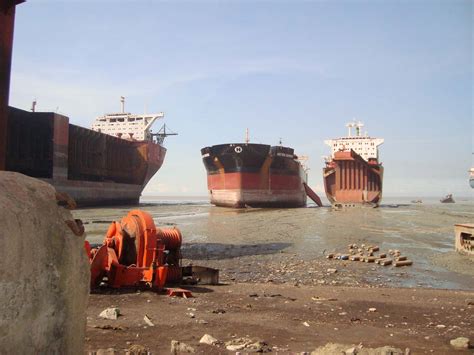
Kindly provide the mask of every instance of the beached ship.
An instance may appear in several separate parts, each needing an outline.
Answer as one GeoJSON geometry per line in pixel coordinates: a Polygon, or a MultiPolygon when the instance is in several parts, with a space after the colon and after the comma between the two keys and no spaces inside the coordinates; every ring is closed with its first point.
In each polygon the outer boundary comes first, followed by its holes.
{"type": "Polygon", "coordinates": [[[168,134],[164,128],[154,135],[151,130],[151,124],[164,117],[164,113],[139,115],[124,112],[124,101],[122,97],[122,111],[98,117],[90,130],[70,123],[68,117],[52,112],[35,112],[34,104],[31,112],[9,107],[8,115],[6,169],[39,178],[53,185],[57,191],[66,193],[73,197],[79,206],[92,205],[137,204],[145,186],[162,165],[167,151],[163,146],[163,140],[168,134]]]}
{"type": "Polygon", "coordinates": [[[234,143],[215,145],[201,149],[201,154],[207,173],[207,182],[211,203],[217,206],[233,207],[237,208],[246,207],[301,207],[306,205],[308,194],[318,205],[322,205],[320,199],[307,185],[307,172],[290,147],[247,143],[234,143]]]}
{"type": "Polygon", "coordinates": [[[364,125],[360,122],[351,122],[346,125],[348,129],[348,136],[324,141],[331,147],[331,156],[327,157],[325,167],[323,171],[324,184],[327,197],[334,207],[342,207],[365,206],[377,207],[380,203],[382,198],[383,168],[378,159],[378,148],[384,141],[383,139],[370,137],[367,134],[363,135],[361,130],[364,125]],[[355,135],[352,135],[352,128],[355,128],[355,135]]]}

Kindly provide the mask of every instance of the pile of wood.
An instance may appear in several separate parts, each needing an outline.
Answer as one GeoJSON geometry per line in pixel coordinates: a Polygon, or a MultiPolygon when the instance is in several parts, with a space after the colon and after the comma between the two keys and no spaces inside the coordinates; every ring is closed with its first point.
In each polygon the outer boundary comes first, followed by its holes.
{"type": "Polygon", "coordinates": [[[342,260],[359,261],[369,263],[375,263],[382,266],[392,265],[396,267],[409,266],[414,263],[405,256],[402,256],[400,250],[388,250],[388,252],[382,252],[378,246],[361,244],[359,247],[357,244],[348,244],[348,253],[332,253],[326,256],[326,258],[331,259],[342,260]]]}

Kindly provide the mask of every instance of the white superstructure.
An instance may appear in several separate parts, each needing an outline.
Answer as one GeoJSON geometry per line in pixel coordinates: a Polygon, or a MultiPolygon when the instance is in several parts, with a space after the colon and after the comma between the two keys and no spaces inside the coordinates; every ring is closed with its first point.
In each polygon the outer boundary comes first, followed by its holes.
{"type": "Polygon", "coordinates": [[[121,111],[123,112],[117,113],[107,114],[103,116],[97,117],[92,126],[93,130],[121,138],[133,140],[151,140],[151,133],[150,128],[155,121],[164,117],[164,113],[162,112],[154,114],[149,114],[137,115],[124,112],[124,106],[125,98],[121,96],[121,111]]]}
{"type": "Polygon", "coordinates": [[[346,124],[348,131],[348,136],[336,139],[326,140],[324,142],[331,147],[331,157],[334,157],[334,154],[339,151],[344,151],[353,150],[365,160],[367,161],[371,158],[378,159],[378,146],[384,142],[384,139],[369,137],[366,132],[363,136],[361,130],[364,125],[363,123],[354,121],[346,124]],[[355,136],[352,135],[352,128],[355,128],[355,136]]]}

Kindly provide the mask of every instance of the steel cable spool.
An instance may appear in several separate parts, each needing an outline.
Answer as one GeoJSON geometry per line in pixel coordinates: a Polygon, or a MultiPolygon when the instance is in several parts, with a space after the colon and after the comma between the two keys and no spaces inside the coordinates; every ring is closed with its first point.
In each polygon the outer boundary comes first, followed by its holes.
{"type": "Polygon", "coordinates": [[[175,250],[180,248],[182,243],[182,235],[179,229],[175,228],[168,228],[164,229],[157,229],[157,238],[163,240],[161,241],[165,244],[165,248],[168,250],[175,250]]]}

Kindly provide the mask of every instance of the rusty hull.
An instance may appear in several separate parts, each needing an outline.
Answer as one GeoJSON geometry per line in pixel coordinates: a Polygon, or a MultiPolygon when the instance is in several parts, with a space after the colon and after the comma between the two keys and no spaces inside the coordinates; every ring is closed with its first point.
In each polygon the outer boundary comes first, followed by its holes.
{"type": "Polygon", "coordinates": [[[327,164],[323,171],[324,175],[324,184],[327,197],[333,206],[338,207],[366,206],[377,207],[381,201],[382,195],[383,167],[379,164],[375,162],[367,162],[352,150],[350,151],[343,151],[335,153],[333,160],[327,164]]]}
{"type": "Polygon", "coordinates": [[[167,150],[160,145],[150,142],[129,141],[69,124],[69,117],[49,112],[31,112],[9,107],[6,169],[42,179],[55,187],[57,191],[66,193],[73,197],[79,206],[94,205],[137,204],[142,191],[150,179],[162,166],[167,150]]]}

